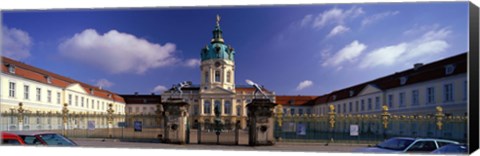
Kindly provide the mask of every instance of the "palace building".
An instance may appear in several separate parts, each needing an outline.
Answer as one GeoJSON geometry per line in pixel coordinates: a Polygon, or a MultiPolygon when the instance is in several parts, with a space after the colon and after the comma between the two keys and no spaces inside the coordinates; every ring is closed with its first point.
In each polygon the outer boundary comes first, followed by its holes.
{"type": "MultiPolygon", "coordinates": [[[[195,85],[188,87],[182,89],[183,93],[182,97],[186,102],[190,104],[190,115],[192,118],[191,122],[196,122],[213,123],[214,116],[214,108],[216,107],[220,108],[223,122],[230,123],[234,123],[239,120],[242,128],[246,127],[247,114],[246,106],[254,98],[253,93],[256,89],[251,86],[243,86],[235,84],[235,59],[234,59],[236,52],[232,46],[226,44],[223,37],[223,31],[221,30],[219,22],[220,18],[217,15],[217,23],[213,31],[213,37],[210,43],[200,50],[201,59],[200,72],[201,80],[200,85],[195,85]]],[[[166,101],[171,97],[174,89],[170,89],[162,94],[162,102],[166,101]]],[[[267,90],[268,89],[262,89],[268,99],[275,100],[275,93],[267,90]]]]}
{"type": "Polygon", "coordinates": [[[19,103],[23,103],[23,108],[27,112],[33,113],[40,112],[50,112],[54,113],[61,112],[64,104],[67,104],[70,113],[86,113],[95,114],[107,113],[108,105],[111,104],[115,114],[124,114],[125,102],[122,97],[110,91],[94,86],[51,72],[2,56],[2,63],[0,81],[1,85],[0,100],[0,108],[1,112],[7,112],[14,111],[19,108],[19,103]]]}

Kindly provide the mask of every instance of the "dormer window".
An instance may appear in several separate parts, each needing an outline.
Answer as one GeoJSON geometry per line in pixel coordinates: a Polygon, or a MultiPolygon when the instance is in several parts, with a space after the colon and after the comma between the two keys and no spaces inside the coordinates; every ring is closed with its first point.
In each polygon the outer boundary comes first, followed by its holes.
{"type": "Polygon", "coordinates": [[[404,76],[400,78],[400,85],[405,85],[408,79],[408,77],[406,76],[404,76]]]}
{"type": "Polygon", "coordinates": [[[15,74],[15,66],[11,64],[9,64],[7,65],[9,73],[15,74]]]}
{"type": "Polygon", "coordinates": [[[112,94],[108,94],[108,98],[112,98],[112,94]]]}
{"type": "Polygon", "coordinates": [[[455,69],[455,65],[451,64],[447,65],[445,67],[445,74],[448,75],[452,74],[453,73],[455,69]]]}
{"type": "Polygon", "coordinates": [[[94,92],[93,88],[90,88],[90,94],[93,95],[94,93],[94,92]]]}
{"type": "Polygon", "coordinates": [[[356,93],[352,90],[350,90],[349,93],[350,96],[352,96],[356,93]]]}
{"type": "Polygon", "coordinates": [[[292,100],[289,100],[289,104],[292,105],[294,105],[294,101],[295,102],[292,98],[292,100]]]}
{"type": "Polygon", "coordinates": [[[147,99],[143,99],[143,103],[147,103],[147,99]]]}
{"type": "Polygon", "coordinates": [[[51,78],[50,76],[45,76],[47,83],[51,84],[52,83],[51,78]]]}
{"type": "Polygon", "coordinates": [[[333,97],[333,100],[336,100],[336,95],[333,95],[332,99],[333,97]]]}

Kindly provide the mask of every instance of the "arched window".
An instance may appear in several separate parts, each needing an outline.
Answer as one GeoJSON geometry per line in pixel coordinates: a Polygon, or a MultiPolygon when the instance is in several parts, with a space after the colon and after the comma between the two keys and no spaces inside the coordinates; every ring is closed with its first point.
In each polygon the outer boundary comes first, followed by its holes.
{"type": "Polygon", "coordinates": [[[237,116],[241,116],[242,114],[241,115],[242,111],[242,106],[241,105],[237,105],[236,108],[236,112],[237,116]]]}
{"type": "Polygon", "coordinates": [[[223,109],[221,106],[221,102],[219,100],[215,100],[214,104],[214,108],[218,108],[218,109],[220,112],[221,114],[221,110],[223,109]]]}
{"type": "Polygon", "coordinates": [[[209,81],[209,72],[208,71],[204,73],[206,74],[204,75],[205,77],[204,76],[205,81],[204,79],[205,83],[208,83],[209,81]]]}
{"type": "Polygon", "coordinates": [[[211,114],[211,103],[208,101],[204,101],[204,106],[203,110],[204,114],[211,114]]]}
{"type": "Polygon", "coordinates": [[[225,101],[224,106],[224,114],[231,114],[231,107],[232,109],[231,102],[229,101],[225,101]]]}
{"type": "Polygon", "coordinates": [[[227,74],[227,82],[230,83],[231,81],[231,71],[228,71],[227,74]]]}
{"type": "Polygon", "coordinates": [[[220,71],[216,70],[218,71],[215,71],[215,82],[220,82],[221,81],[220,78],[220,71]]]}

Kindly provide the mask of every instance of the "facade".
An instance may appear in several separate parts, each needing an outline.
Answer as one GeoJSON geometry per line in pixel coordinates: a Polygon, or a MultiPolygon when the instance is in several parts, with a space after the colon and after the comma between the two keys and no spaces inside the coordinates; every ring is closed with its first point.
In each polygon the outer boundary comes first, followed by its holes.
{"type": "Polygon", "coordinates": [[[280,96],[276,96],[276,104],[278,104],[282,106],[282,111],[284,116],[289,115],[293,116],[296,115],[300,115],[298,116],[305,115],[310,115],[314,113],[313,111],[313,107],[318,96],[303,96],[297,95],[299,96],[293,96],[284,95],[280,96]]]}
{"type": "MultiPolygon", "coordinates": [[[[212,123],[215,116],[214,109],[216,107],[220,108],[223,122],[232,123],[240,120],[242,128],[246,127],[246,120],[247,114],[246,106],[253,98],[254,100],[253,93],[256,89],[251,86],[246,86],[236,85],[235,80],[235,62],[234,57],[236,52],[233,47],[225,43],[223,37],[223,32],[220,28],[219,19],[217,16],[217,23],[213,32],[213,37],[210,43],[203,48],[200,53],[201,59],[200,73],[201,79],[200,85],[192,86],[182,89],[183,91],[182,97],[184,101],[190,104],[189,115],[194,118],[190,122],[212,123]]],[[[172,95],[172,89],[162,94],[162,101],[167,101],[172,95]]],[[[268,96],[266,97],[273,101],[275,100],[274,93],[263,88],[263,92],[268,96]]]]}
{"type": "Polygon", "coordinates": [[[446,116],[457,115],[464,116],[467,112],[467,54],[463,53],[455,56],[427,64],[415,64],[413,68],[367,82],[357,85],[339,90],[318,97],[313,108],[315,114],[325,115],[329,112],[328,105],[334,104],[336,114],[377,114],[381,113],[383,105],[387,105],[390,113],[410,115],[435,115],[435,106],[441,106],[446,116]]]}
{"type": "MultiPolygon", "coordinates": [[[[2,70],[0,78],[1,87],[0,92],[0,111],[4,114],[12,114],[17,113],[20,102],[25,114],[62,114],[63,104],[66,104],[70,114],[106,114],[110,103],[115,114],[124,114],[125,108],[125,103],[123,98],[113,92],[65,77],[48,71],[25,64],[6,57],[2,57],[2,70]]],[[[41,126],[40,117],[35,117],[36,121],[26,116],[24,122],[27,128],[30,124],[36,123],[41,126]]],[[[2,121],[2,123],[13,123],[13,121],[2,121]]],[[[58,123],[48,119],[49,124],[51,122],[58,123]]]]}
{"type": "Polygon", "coordinates": [[[119,95],[124,98],[126,104],[125,115],[125,121],[127,127],[132,127],[135,121],[141,121],[144,127],[149,128],[157,128],[162,126],[159,115],[158,108],[161,103],[161,96],[153,94],[147,95],[141,95],[137,93],[131,95],[119,95]]]}

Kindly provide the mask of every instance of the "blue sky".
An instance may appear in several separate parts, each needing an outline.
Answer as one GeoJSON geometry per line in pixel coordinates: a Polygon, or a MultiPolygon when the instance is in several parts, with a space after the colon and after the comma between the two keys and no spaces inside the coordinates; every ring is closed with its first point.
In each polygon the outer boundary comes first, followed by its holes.
{"type": "Polygon", "coordinates": [[[200,83],[199,61],[201,48],[210,42],[216,14],[220,14],[221,18],[220,24],[224,34],[225,42],[236,49],[236,84],[245,85],[245,79],[251,79],[280,95],[320,95],[410,68],[415,62],[427,63],[468,51],[468,2],[444,2],[440,3],[380,3],[360,4],[273,6],[210,7],[120,9],[48,10],[26,11],[2,11],[2,37],[3,55],[89,84],[98,85],[118,93],[126,94],[135,92],[144,93],[159,92],[181,81],[189,80],[196,84],[200,83]]]}

